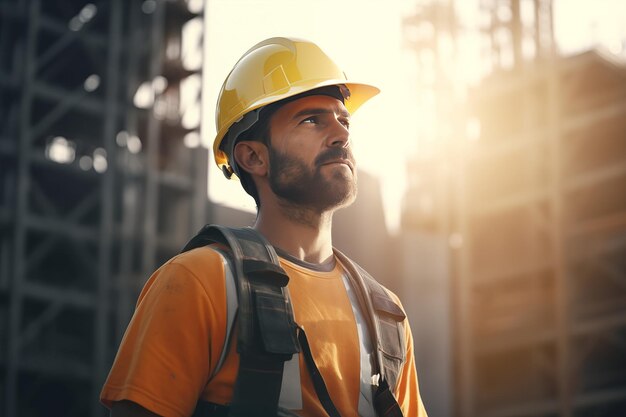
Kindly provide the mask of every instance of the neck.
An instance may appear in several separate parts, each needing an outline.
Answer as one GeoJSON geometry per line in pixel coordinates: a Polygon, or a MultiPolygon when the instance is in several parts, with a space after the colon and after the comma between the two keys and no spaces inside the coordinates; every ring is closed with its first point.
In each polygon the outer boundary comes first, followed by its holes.
{"type": "Polygon", "coordinates": [[[333,256],[332,247],[332,217],[333,211],[318,213],[310,209],[297,206],[281,201],[274,202],[267,202],[267,207],[265,201],[260,209],[254,227],[266,237],[271,244],[285,251],[298,259],[311,263],[323,263],[333,256]]]}

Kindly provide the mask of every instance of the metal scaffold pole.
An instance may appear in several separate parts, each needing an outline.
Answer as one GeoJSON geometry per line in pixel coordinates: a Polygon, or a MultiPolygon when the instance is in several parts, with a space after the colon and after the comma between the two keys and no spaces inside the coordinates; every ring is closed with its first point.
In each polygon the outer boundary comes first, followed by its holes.
{"type": "Polygon", "coordinates": [[[21,95],[20,130],[18,151],[17,186],[15,214],[15,225],[14,240],[15,260],[10,292],[9,329],[6,370],[6,417],[16,417],[18,410],[18,375],[21,358],[21,335],[26,257],[25,251],[26,239],[28,195],[30,187],[30,165],[32,149],[31,145],[32,137],[30,133],[32,122],[30,118],[36,65],[37,29],[39,24],[40,8],[40,1],[35,0],[30,3],[26,40],[24,62],[24,76],[21,95]]]}
{"type": "MultiPolygon", "coordinates": [[[[103,415],[104,411],[98,402],[100,389],[108,370],[110,353],[109,332],[109,314],[111,295],[111,255],[113,242],[115,189],[114,190],[116,169],[112,168],[103,173],[100,192],[101,210],[99,225],[98,271],[97,282],[97,303],[94,327],[94,369],[91,408],[91,416],[103,415]]],[[[119,126],[118,119],[120,114],[118,97],[119,91],[120,66],[122,35],[122,0],[114,0],[109,3],[110,12],[109,22],[107,62],[105,82],[103,133],[103,148],[107,155],[113,156],[113,163],[117,158],[117,151],[115,141],[116,132],[119,126]]]]}

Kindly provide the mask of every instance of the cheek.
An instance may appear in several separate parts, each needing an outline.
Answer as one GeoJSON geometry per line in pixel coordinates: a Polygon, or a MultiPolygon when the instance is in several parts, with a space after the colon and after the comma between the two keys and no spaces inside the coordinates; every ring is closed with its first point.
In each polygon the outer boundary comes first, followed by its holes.
{"type": "Polygon", "coordinates": [[[312,166],[314,161],[320,150],[312,141],[300,140],[302,141],[295,141],[295,140],[279,149],[279,150],[283,155],[287,155],[300,161],[308,166],[312,166]]]}

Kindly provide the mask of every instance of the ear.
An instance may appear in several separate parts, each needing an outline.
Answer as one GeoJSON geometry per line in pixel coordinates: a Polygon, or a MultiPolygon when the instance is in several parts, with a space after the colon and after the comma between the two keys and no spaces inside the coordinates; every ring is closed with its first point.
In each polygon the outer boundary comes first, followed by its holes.
{"type": "Polygon", "coordinates": [[[263,143],[256,141],[242,141],[235,144],[234,153],[235,160],[240,169],[244,170],[252,175],[261,176],[265,176],[268,171],[268,157],[267,148],[263,143]]]}

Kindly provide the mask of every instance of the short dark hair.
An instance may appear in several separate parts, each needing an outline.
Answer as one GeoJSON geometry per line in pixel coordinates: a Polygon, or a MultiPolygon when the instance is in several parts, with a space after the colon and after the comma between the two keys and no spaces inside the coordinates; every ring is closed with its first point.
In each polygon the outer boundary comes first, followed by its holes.
{"type": "MultiPolygon", "coordinates": [[[[240,135],[236,140],[236,142],[245,141],[258,141],[269,147],[270,145],[270,135],[269,130],[270,126],[269,122],[271,114],[263,114],[267,112],[261,111],[258,122],[250,129],[240,135]]],[[[240,168],[238,170],[239,175],[238,175],[243,188],[255,201],[257,208],[260,208],[260,200],[256,186],[252,178],[251,174],[240,168]]]]}

